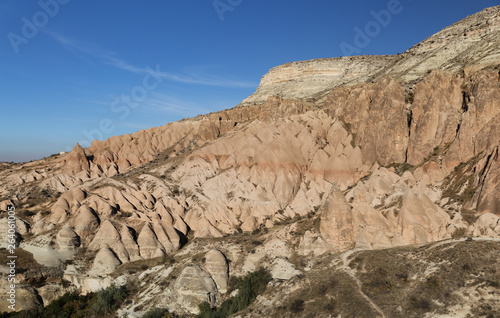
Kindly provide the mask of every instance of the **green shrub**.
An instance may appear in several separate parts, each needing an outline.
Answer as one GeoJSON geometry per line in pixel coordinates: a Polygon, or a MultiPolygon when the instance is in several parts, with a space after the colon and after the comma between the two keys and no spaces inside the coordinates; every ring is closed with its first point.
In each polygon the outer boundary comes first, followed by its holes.
{"type": "Polygon", "coordinates": [[[269,282],[272,278],[269,272],[264,269],[260,269],[251,273],[244,277],[242,281],[238,284],[237,288],[239,291],[237,295],[223,302],[219,308],[211,308],[208,303],[203,303],[199,305],[200,314],[196,317],[201,318],[225,318],[231,315],[247,308],[256,298],[260,294],[264,292],[269,282]]]}
{"type": "MultiPolygon", "coordinates": [[[[87,302],[91,299],[92,295],[81,296],[76,292],[66,293],[60,298],[54,301],[47,306],[43,312],[42,317],[71,317],[76,314],[84,308],[87,302]]],[[[79,316],[78,315],[74,317],[83,317],[83,315],[79,316]]]]}
{"type": "Polygon", "coordinates": [[[441,286],[441,282],[437,279],[439,278],[434,277],[430,277],[429,279],[428,277],[426,284],[429,289],[439,289],[441,286]]]}
{"type": "Polygon", "coordinates": [[[163,308],[158,308],[150,310],[143,315],[142,318],[170,318],[177,317],[171,314],[170,314],[168,310],[163,308]]]}
{"type": "Polygon", "coordinates": [[[123,286],[119,287],[113,284],[105,289],[100,290],[95,294],[93,303],[92,308],[95,314],[108,314],[115,311],[119,306],[125,299],[128,294],[123,286]]]}
{"type": "Polygon", "coordinates": [[[80,295],[76,292],[71,292],[65,294],[52,302],[47,307],[39,307],[34,309],[17,312],[7,313],[1,316],[0,317],[9,317],[26,318],[30,317],[45,318],[65,318],[69,317],[76,318],[84,318],[93,316],[88,307],[94,295],[95,294],[80,295]]]}
{"type": "Polygon", "coordinates": [[[332,298],[324,305],[324,309],[329,312],[334,312],[337,307],[337,303],[335,299],[333,298],[332,298]]]}
{"type": "Polygon", "coordinates": [[[414,296],[410,298],[410,302],[413,308],[416,309],[420,310],[424,312],[430,311],[432,307],[431,303],[428,299],[422,298],[415,296],[414,296]]]}
{"type": "Polygon", "coordinates": [[[304,310],[304,300],[300,299],[296,299],[298,300],[293,301],[290,306],[290,310],[295,313],[296,313],[300,312],[304,310]]]}
{"type": "Polygon", "coordinates": [[[465,228],[460,228],[456,230],[452,233],[452,238],[454,239],[458,239],[464,237],[466,235],[467,229],[465,228]]]}
{"type": "Polygon", "coordinates": [[[460,212],[460,213],[462,217],[469,225],[473,224],[477,221],[478,217],[476,216],[476,212],[462,208],[460,212]]]}

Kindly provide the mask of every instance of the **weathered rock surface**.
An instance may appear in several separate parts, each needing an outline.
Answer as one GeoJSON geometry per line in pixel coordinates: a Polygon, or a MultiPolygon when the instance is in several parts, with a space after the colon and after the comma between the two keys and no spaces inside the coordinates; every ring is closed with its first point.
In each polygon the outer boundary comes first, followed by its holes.
{"type": "Polygon", "coordinates": [[[415,194],[409,191],[403,195],[403,205],[398,216],[398,224],[401,235],[406,242],[413,244],[425,243],[440,240],[449,237],[446,228],[450,220],[449,215],[443,211],[437,206],[424,194],[415,194]]]}
{"type": "Polygon", "coordinates": [[[60,249],[65,250],[69,250],[74,249],[79,246],[80,246],[80,238],[76,232],[68,225],[70,224],[66,224],[57,234],[56,238],[56,242],[60,249]]]}
{"type": "Polygon", "coordinates": [[[292,278],[303,273],[299,270],[295,269],[295,267],[289,262],[281,258],[276,258],[271,265],[271,274],[274,279],[287,280],[292,278]]]}
{"type": "Polygon", "coordinates": [[[48,284],[37,289],[38,294],[41,298],[44,306],[48,305],[53,301],[61,297],[66,293],[68,292],[68,289],[62,287],[61,285],[57,284],[48,284]]]}
{"type": "Polygon", "coordinates": [[[100,249],[95,258],[91,272],[98,275],[103,275],[111,273],[122,263],[113,252],[109,248],[105,247],[100,249]]]}
{"type": "Polygon", "coordinates": [[[344,249],[352,247],[354,240],[353,217],[351,207],[340,190],[334,188],[327,198],[321,209],[321,219],[320,230],[326,242],[338,249],[344,249]]]}
{"type": "Polygon", "coordinates": [[[216,284],[218,292],[223,293],[227,293],[229,274],[229,269],[226,258],[220,251],[216,250],[210,250],[205,256],[205,267],[208,272],[216,284]]]}
{"type": "Polygon", "coordinates": [[[407,163],[414,165],[423,162],[426,157],[437,147],[443,147],[453,141],[460,127],[463,108],[463,96],[461,88],[462,80],[457,74],[445,73],[434,71],[417,84],[414,90],[414,99],[411,108],[412,115],[411,119],[410,142],[409,140],[407,163]]]}
{"type": "Polygon", "coordinates": [[[383,70],[384,66],[391,63],[395,58],[394,56],[357,56],[353,57],[348,57],[329,59],[321,59],[308,61],[287,63],[274,68],[264,75],[256,92],[242,102],[243,105],[263,103],[270,96],[278,96],[289,99],[297,99],[308,98],[332,89],[337,86],[366,81],[374,74],[383,70]]]}
{"type": "MultiPolygon", "coordinates": [[[[147,264],[180,256],[182,272],[175,285],[179,292],[166,287],[164,303],[180,301],[184,310],[195,312],[200,301],[215,303],[215,294],[227,291],[229,266],[236,276],[266,266],[276,279],[289,279],[307,270],[295,258],[327,257],[332,250],[361,249],[383,249],[401,245],[422,244],[461,235],[499,237],[500,193],[500,171],[498,151],[500,145],[499,18],[500,7],[493,7],[449,27],[398,56],[350,57],[289,63],[275,68],[265,75],[257,91],[237,107],[93,143],[86,150],[78,145],[71,152],[28,163],[2,165],[0,173],[0,210],[14,204],[19,214],[16,223],[22,248],[31,253],[36,261],[45,266],[63,266],[77,255],[74,268],[65,276],[83,291],[94,291],[109,285],[112,280],[108,275],[124,262],[141,261],[147,264]],[[237,234],[242,246],[227,248],[222,242],[240,232],[251,232],[260,238],[248,242],[249,233],[237,234]],[[204,270],[188,262],[190,252],[205,254],[204,270]],[[215,238],[212,245],[191,251],[193,239],[215,238]],[[97,257],[82,260],[80,251],[97,257]]],[[[158,285],[152,284],[148,292],[160,292],[158,285]]],[[[6,232],[7,221],[3,217],[0,226],[6,232]]],[[[162,279],[171,279],[169,269],[162,279]]]]}
{"type": "Polygon", "coordinates": [[[499,41],[500,17],[497,6],[484,10],[444,29],[403,53],[396,56],[362,56],[321,59],[289,63],[275,67],[262,78],[260,85],[256,92],[242,102],[243,105],[248,105],[262,103],[270,96],[279,96],[283,98],[292,99],[310,98],[322,96],[326,92],[341,86],[349,86],[378,79],[388,75],[400,78],[403,82],[414,83],[426,76],[429,70],[440,69],[456,72],[473,65],[477,68],[497,63],[500,52],[500,48],[491,46],[490,42],[499,41]]]}
{"type": "Polygon", "coordinates": [[[207,302],[212,305],[215,305],[217,291],[217,287],[214,281],[210,275],[197,266],[190,266],[186,268],[185,267],[175,283],[176,292],[180,295],[180,299],[179,304],[191,313],[198,313],[198,303],[207,302]]]}
{"type": "MultiPolygon", "coordinates": [[[[34,309],[42,304],[41,303],[36,291],[33,287],[27,286],[16,286],[16,290],[12,295],[15,295],[15,311],[27,310],[34,309]]],[[[7,297],[4,297],[4,301],[0,305],[0,311],[5,312],[9,312],[13,311],[7,306],[11,306],[11,302],[7,301],[7,297]]],[[[6,293],[10,291],[10,286],[5,279],[2,283],[0,287],[0,294],[5,295],[10,295],[6,293]]]]}
{"type": "Polygon", "coordinates": [[[74,231],[81,237],[87,238],[94,234],[99,226],[99,219],[95,214],[93,210],[86,205],[82,205],[78,210],[74,219],[74,231]]]}
{"type": "Polygon", "coordinates": [[[90,164],[84,149],[77,143],[73,150],[67,154],[66,159],[64,165],[64,171],[70,174],[74,174],[78,173],[82,171],[88,171],[90,168],[90,164]]]}

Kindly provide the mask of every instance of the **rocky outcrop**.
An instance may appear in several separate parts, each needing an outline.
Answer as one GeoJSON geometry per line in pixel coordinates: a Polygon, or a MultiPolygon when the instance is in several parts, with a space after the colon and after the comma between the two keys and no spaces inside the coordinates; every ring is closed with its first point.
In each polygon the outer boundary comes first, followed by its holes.
{"type": "Polygon", "coordinates": [[[227,261],[224,255],[220,251],[216,250],[211,250],[205,254],[205,260],[206,258],[205,265],[206,269],[213,279],[217,287],[218,292],[222,293],[226,293],[228,287],[229,273],[229,269],[227,261]]]}
{"type": "Polygon", "coordinates": [[[486,9],[444,29],[403,53],[396,56],[362,56],[320,59],[289,63],[275,67],[264,75],[256,92],[242,102],[245,106],[262,103],[270,96],[277,96],[287,99],[318,99],[333,89],[344,86],[351,86],[361,83],[380,80],[383,76],[389,76],[397,78],[403,82],[412,85],[426,76],[430,70],[439,69],[454,72],[464,71],[472,66],[476,69],[489,65],[498,63],[499,48],[490,44],[500,40],[499,32],[500,28],[500,16],[498,6],[486,9]]]}
{"type": "Polygon", "coordinates": [[[486,158],[486,162],[483,167],[482,172],[476,179],[475,185],[479,187],[468,206],[474,207],[481,213],[494,213],[500,216],[500,166],[499,147],[497,146],[486,158]]]}
{"type": "Polygon", "coordinates": [[[335,248],[341,250],[352,247],[354,240],[353,215],[352,214],[351,207],[340,190],[333,188],[331,193],[327,197],[325,202],[321,208],[321,217],[320,230],[326,242],[333,246],[335,248]]]}
{"type": "Polygon", "coordinates": [[[413,100],[411,105],[410,134],[408,149],[407,162],[413,165],[419,164],[432,153],[434,149],[445,146],[450,143],[455,139],[457,133],[460,128],[463,109],[463,96],[461,88],[463,80],[456,74],[433,71],[429,76],[425,77],[423,81],[417,84],[414,90],[413,100]]]}
{"type": "Polygon", "coordinates": [[[269,96],[277,96],[288,99],[300,99],[309,98],[342,85],[350,84],[367,81],[372,74],[382,71],[384,67],[394,61],[395,56],[356,56],[354,57],[348,57],[328,59],[321,59],[299,62],[293,62],[278,66],[270,70],[262,79],[257,91],[242,102],[243,105],[257,104],[265,102],[269,96]]]}
{"type": "Polygon", "coordinates": [[[180,298],[179,301],[180,305],[191,313],[199,313],[198,305],[203,302],[206,302],[214,306],[216,299],[217,287],[210,275],[197,266],[189,266],[184,268],[175,283],[175,289],[180,298]]]}
{"type": "Polygon", "coordinates": [[[481,236],[483,235],[492,237],[500,236],[500,216],[490,213],[483,213],[478,219],[474,225],[474,229],[472,234],[475,236],[481,236]]]}
{"type": "MultiPolygon", "coordinates": [[[[422,244],[461,235],[499,236],[500,174],[498,150],[500,146],[500,91],[498,71],[498,14],[500,7],[495,7],[448,28],[398,56],[354,57],[297,62],[276,67],[264,76],[258,91],[237,107],[93,143],[86,150],[77,145],[73,151],[30,163],[10,165],[0,172],[0,210],[15,205],[23,219],[16,220],[21,246],[42,265],[60,266],[77,255],[74,266],[66,274],[74,284],[86,291],[94,291],[111,283],[109,276],[120,265],[134,260],[149,264],[172,257],[176,260],[147,269],[148,275],[162,265],[162,279],[179,275],[175,284],[176,291],[164,292],[164,305],[179,298],[183,308],[194,313],[202,300],[215,305],[215,294],[227,292],[229,267],[225,254],[231,261],[231,272],[239,275],[265,265],[276,279],[286,280],[307,272],[295,253],[306,259],[345,249],[383,249],[401,245],[422,244]],[[181,246],[190,240],[209,242],[195,253],[205,254],[204,267],[190,266],[188,259],[194,248],[191,244],[176,254],[181,246]],[[236,236],[242,246],[229,248],[220,242],[238,232],[253,232],[252,243],[247,241],[248,235],[236,236]],[[97,255],[92,259],[80,260],[88,255],[97,255]],[[210,237],[218,240],[191,240],[210,237]],[[261,232],[262,238],[253,240],[261,232]]],[[[5,230],[7,225],[5,217],[0,224],[5,230]]]]}
{"type": "Polygon", "coordinates": [[[417,194],[409,191],[402,196],[403,204],[398,216],[398,225],[401,235],[405,241],[412,244],[426,243],[443,239],[449,237],[445,227],[449,224],[450,219],[449,215],[442,210],[431,201],[426,195],[421,193],[417,194]]]}
{"type": "Polygon", "coordinates": [[[74,249],[79,246],[80,246],[80,238],[76,232],[68,225],[70,224],[67,224],[57,233],[56,238],[56,242],[60,249],[65,250],[70,250],[74,249]]]}
{"type": "Polygon", "coordinates": [[[271,274],[274,279],[283,280],[288,280],[302,273],[300,270],[295,269],[294,265],[287,261],[281,258],[276,258],[271,265],[271,274]]]}
{"type": "Polygon", "coordinates": [[[167,224],[160,223],[156,223],[150,224],[145,224],[138,236],[137,243],[139,247],[141,257],[145,258],[145,259],[162,256],[176,250],[180,247],[180,238],[174,228],[167,224]]]}
{"type": "Polygon", "coordinates": [[[449,150],[442,163],[450,170],[462,162],[466,162],[471,158],[485,152],[489,154],[500,142],[500,127],[497,122],[500,117],[500,85],[498,81],[498,70],[487,69],[472,74],[464,84],[465,86],[462,106],[463,110],[462,118],[457,135],[450,146],[449,150]]]}
{"type": "MultiPolygon", "coordinates": [[[[42,305],[35,288],[28,286],[16,286],[15,293],[11,293],[15,296],[15,302],[13,302],[15,311],[28,310],[34,309],[41,305],[42,305]]],[[[5,312],[13,312],[9,307],[12,303],[7,300],[6,296],[4,301],[0,304],[0,311],[5,312]]],[[[10,290],[10,283],[9,285],[6,280],[0,285],[0,294],[5,295],[11,295],[7,294],[10,290]]]]}
{"type": "Polygon", "coordinates": [[[99,219],[95,214],[93,210],[84,204],[78,209],[74,219],[74,231],[81,237],[88,238],[95,233],[99,226],[99,219]]]}
{"type": "MultiPolygon", "coordinates": [[[[68,289],[61,286],[62,285],[56,284],[48,284],[36,289],[38,293],[38,294],[41,298],[44,306],[48,305],[53,301],[61,297],[68,292],[68,289]]],[[[72,289],[71,287],[70,290],[72,289]]]]}
{"type": "Polygon", "coordinates": [[[449,215],[433,202],[427,195],[434,197],[435,193],[430,189],[425,190],[423,186],[430,177],[426,174],[420,175],[416,173],[417,179],[410,173],[400,177],[386,169],[382,168],[373,173],[370,179],[359,183],[346,194],[347,199],[340,190],[334,188],[321,208],[321,215],[320,232],[325,241],[331,247],[338,250],[347,249],[353,247],[364,249],[380,249],[403,245],[427,243],[448,238],[456,229],[467,227],[457,220],[452,222],[449,215]]]}
{"type": "Polygon", "coordinates": [[[14,202],[13,204],[12,200],[5,200],[0,202],[0,211],[8,211],[10,207],[11,210],[13,206],[14,208],[14,202]]]}
{"type": "Polygon", "coordinates": [[[317,234],[318,233],[314,234],[309,230],[305,232],[304,236],[300,238],[298,250],[299,255],[311,255],[315,256],[323,254],[329,250],[328,244],[317,234]]]}
{"type": "Polygon", "coordinates": [[[90,167],[90,164],[84,149],[77,143],[73,150],[67,154],[65,161],[64,168],[64,172],[70,174],[74,174],[78,173],[82,171],[89,171],[90,167]]]}
{"type": "Polygon", "coordinates": [[[105,247],[100,249],[96,256],[94,260],[93,265],[91,272],[98,275],[103,275],[111,273],[122,263],[113,252],[109,248],[105,247]]]}

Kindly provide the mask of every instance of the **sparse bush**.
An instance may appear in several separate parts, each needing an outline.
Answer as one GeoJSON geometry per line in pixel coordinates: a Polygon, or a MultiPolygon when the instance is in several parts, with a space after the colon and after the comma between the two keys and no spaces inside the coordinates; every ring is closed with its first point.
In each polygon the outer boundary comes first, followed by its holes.
{"type": "Polygon", "coordinates": [[[402,272],[395,274],[395,276],[405,282],[409,281],[408,280],[408,273],[406,272],[402,272]]]}
{"type": "Polygon", "coordinates": [[[329,284],[331,288],[335,288],[338,284],[338,280],[336,278],[332,277],[331,277],[329,281],[329,284]]]}
{"type": "Polygon", "coordinates": [[[500,288],[500,282],[496,280],[490,280],[487,282],[488,286],[490,286],[496,288],[500,288]]]}
{"type": "Polygon", "coordinates": [[[171,314],[170,314],[168,310],[163,308],[158,308],[150,310],[143,315],[142,318],[172,318],[177,317],[171,314]]]}
{"type": "Polygon", "coordinates": [[[415,296],[414,296],[410,298],[410,302],[413,308],[421,311],[426,312],[431,310],[431,303],[428,299],[422,298],[415,296]]]}
{"type": "Polygon", "coordinates": [[[211,316],[214,312],[211,307],[209,303],[205,302],[202,303],[198,305],[199,313],[197,317],[213,317],[211,316]]]}
{"type": "Polygon", "coordinates": [[[335,299],[333,298],[332,298],[325,304],[324,308],[326,311],[331,312],[335,311],[336,307],[337,307],[337,303],[335,299]]]}
{"type": "Polygon", "coordinates": [[[458,229],[452,233],[452,238],[455,239],[463,238],[465,236],[467,229],[465,228],[460,228],[458,229]]]}
{"type": "Polygon", "coordinates": [[[266,289],[268,283],[271,279],[271,275],[264,269],[259,269],[259,270],[251,273],[246,276],[237,287],[238,287],[239,291],[237,295],[223,302],[219,308],[211,308],[208,303],[203,303],[199,305],[200,314],[196,317],[201,318],[225,318],[246,308],[254,301],[256,297],[266,289]]]}
{"type": "Polygon", "coordinates": [[[139,305],[133,308],[134,312],[137,312],[142,311],[143,307],[143,305],[139,305]]]}
{"type": "Polygon", "coordinates": [[[426,286],[431,289],[436,289],[440,288],[441,284],[439,280],[435,277],[431,277],[427,279],[427,281],[426,286]]]}
{"type": "Polygon", "coordinates": [[[317,290],[319,295],[325,295],[328,289],[328,287],[327,286],[323,284],[324,285],[319,286],[319,288],[317,290]]]}
{"type": "Polygon", "coordinates": [[[228,292],[226,293],[231,293],[233,290],[237,289],[237,286],[241,285],[242,279],[241,277],[231,276],[229,277],[228,286],[228,292]]]}
{"type": "Polygon", "coordinates": [[[61,285],[65,288],[69,287],[71,284],[71,282],[65,279],[62,279],[61,277],[61,282],[60,280],[61,285]]]}
{"type": "MultiPolygon", "coordinates": [[[[408,90],[406,93],[405,98],[405,102],[408,104],[413,104],[414,100],[414,92],[412,90],[408,90]]],[[[411,119],[411,112],[408,112],[408,113],[411,119]]],[[[409,122],[411,121],[409,120],[408,120],[409,122]]]]}
{"type": "Polygon", "coordinates": [[[23,218],[28,218],[36,214],[35,212],[27,210],[24,210],[20,212],[20,217],[23,218]]]}
{"type": "Polygon", "coordinates": [[[263,244],[263,242],[259,240],[253,240],[252,243],[254,246],[258,246],[263,244]]]}
{"type": "Polygon", "coordinates": [[[116,310],[119,306],[125,299],[128,294],[123,286],[119,287],[113,284],[111,286],[105,289],[98,291],[95,295],[95,300],[92,306],[92,308],[95,314],[108,314],[116,310]]]}
{"type": "Polygon", "coordinates": [[[471,210],[468,210],[464,208],[462,208],[460,212],[462,217],[469,225],[473,224],[477,221],[478,217],[477,217],[475,212],[471,210]]]}
{"type": "Polygon", "coordinates": [[[252,231],[252,235],[255,235],[261,233],[261,228],[257,228],[252,231]]]}
{"type": "Polygon", "coordinates": [[[294,313],[298,313],[303,311],[304,309],[304,300],[300,299],[296,299],[298,300],[293,301],[290,306],[290,310],[294,313]]]}
{"type": "Polygon", "coordinates": [[[173,192],[171,193],[175,196],[179,196],[180,194],[180,187],[178,185],[174,185],[171,191],[173,192]]]}

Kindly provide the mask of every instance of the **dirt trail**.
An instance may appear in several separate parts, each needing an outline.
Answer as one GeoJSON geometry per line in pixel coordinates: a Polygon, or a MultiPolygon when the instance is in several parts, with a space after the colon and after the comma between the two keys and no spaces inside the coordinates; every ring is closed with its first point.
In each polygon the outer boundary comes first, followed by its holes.
{"type": "MultiPolygon", "coordinates": [[[[448,239],[436,242],[433,243],[428,246],[428,249],[433,249],[440,246],[447,244],[454,244],[451,246],[453,246],[457,243],[466,241],[465,237],[460,239],[448,239]]],[[[487,241],[500,242],[500,238],[482,237],[471,237],[472,241],[487,241]]],[[[428,243],[420,245],[423,246],[428,245],[428,243]]]]}
{"type": "Polygon", "coordinates": [[[371,298],[366,295],[362,290],[362,284],[360,280],[356,277],[354,270],[349,267],[349,257],[354,253],[361,250],[362,249],[355,249],[344,252],[341,257],[342,261],[341,267],[356,283],[357,284],[359,293],[363,296],[370,305],[378,312],[380,316],[378,316],[384,318],[386,317],[384,313],[378,305],[371,300],[371,298]]]}
{"type": "MultiPolygon", "coordinates": [[[[372,301],[370,297],[365,294],[362,289],[362,283],[357,277],[354,270],[349,267],[349,257],[356,252],[364,250],[362,249],[353,249],[344,252],[340,255],[340,259],[335,261],[335,265],[339,266],[343,270],[355,281],[358,287],[358,291],[375,310],[379,313],[379,317],[385,318],[386,317],[384,313],[378,305],[372,301]]],[[[448,244],[452,247],[456,244],[460,242],[464,242],[466,240],[464,239],[449,239],[436,242],[429,244],[430,243],[423,244],[421,246],[428,245],[428,249],[434,249],[434,248],[448,244]]],[[[500,242],[500,238],[480,237],[473,237],[472,240],[475,241],[489,241],[500,242]]]]}

